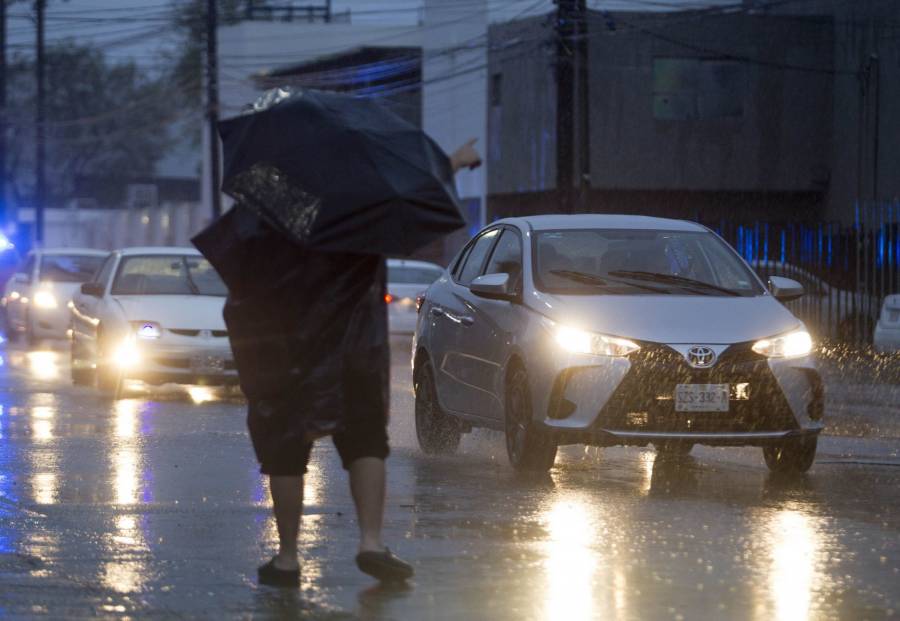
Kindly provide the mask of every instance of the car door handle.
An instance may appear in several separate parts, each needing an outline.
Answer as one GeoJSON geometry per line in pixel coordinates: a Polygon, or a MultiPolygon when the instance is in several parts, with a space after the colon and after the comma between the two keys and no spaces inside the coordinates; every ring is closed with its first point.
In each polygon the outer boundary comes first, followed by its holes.
{"type": "Polygon", "coordinates": [[[462,325],[466,326],[470,326],[474,324],[474,318],[470,316],[460,316],[459,321],[462,325]]]}
{"type": "Polygon", "coordinates": [[[436,306],[432,306],[431,309],[431,314],[436,317],[440,317],[445,316],[445,311],[441,308],[436,306]]]}

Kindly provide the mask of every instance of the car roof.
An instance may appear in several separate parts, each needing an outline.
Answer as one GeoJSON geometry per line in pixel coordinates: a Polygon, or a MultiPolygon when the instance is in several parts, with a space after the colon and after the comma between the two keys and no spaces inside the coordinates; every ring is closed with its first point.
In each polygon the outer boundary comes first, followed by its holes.
{"type": "Polygon", "coordinates": [[[390,267],[409,267],[430,268],[439,270],[443,270],[443,267],[435,263],[417,260],[395,259],[388,259],[386,264],[390,267]]]}
{"type": "Polygon", "coordinates": [[[110,251],[84,248],[42,248],[35,251],[36,254],[51,256],[65,255],[69,256],[73,255],[94,256],[104,257],[111,253],[110,251]]]}
{"type": "Polygon", "coordinates": [[[536,230],[579,229],[619,229],[652,230],[687,231],[705,232],[709,230],[702,225],[691,221],[635,215],[591,214],[577,214],[571,215],[553,214],[529,216],[499,220],[493,224],[508,223],[515,224],[519,223],[536,230]]]}
{"type": "Polygon", "coordinates": [[[148,246],[144,247],[130,247],[117,250],[122,256],[151,255],[200,255],[200,253],[195,247],[177,247],[155,246],[148,246]]]}

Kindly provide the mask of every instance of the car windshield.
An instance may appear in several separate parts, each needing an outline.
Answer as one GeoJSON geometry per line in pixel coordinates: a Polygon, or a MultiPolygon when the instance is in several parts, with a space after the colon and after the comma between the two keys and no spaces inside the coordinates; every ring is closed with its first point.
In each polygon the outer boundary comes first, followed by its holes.
{"type": "Polygon", "coordinates": [[[534,237],[535,285],[542,291],[565,294],[650,294],[755,296],[765,292],[750,271],[721,239],[709,232],[605,229],[539,231],[534,237]]]}
{"type": "Polygon", "coordinates": [[[39,280],[43,282],[88,282],[106,258],[103,256],[81,255],[43,255],[41,260],[39,280]]]}
{"type": "Polygon", "coordinates": [[[392,284],[416,284],[429,285],[435,281],[440,277],[442,270],[436,267],[420,266],[394,266],[388,265],[388,282],[392,284]]]}
{"type": "Polygon", "coordinates": [[[202,257],[190,255],[149,255],[125,257],[120,266],[111,291],[112,295],[186,295],[227,296],[227,288],[208,261],[202,257]]]}

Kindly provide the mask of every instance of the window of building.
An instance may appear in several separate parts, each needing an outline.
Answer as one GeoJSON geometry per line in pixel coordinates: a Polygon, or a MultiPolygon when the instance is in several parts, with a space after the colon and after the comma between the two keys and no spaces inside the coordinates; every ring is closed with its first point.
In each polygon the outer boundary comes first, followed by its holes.
{"type": "Polygon", "coordinates": [[[745,81],[745,66],[737,61],[717,59],[685,58],[655,58],[653,64],[653,96],[654,118],[664,120],[693,120],[723,118],[740,118],[743,114],[743,92],[745,81]]]}

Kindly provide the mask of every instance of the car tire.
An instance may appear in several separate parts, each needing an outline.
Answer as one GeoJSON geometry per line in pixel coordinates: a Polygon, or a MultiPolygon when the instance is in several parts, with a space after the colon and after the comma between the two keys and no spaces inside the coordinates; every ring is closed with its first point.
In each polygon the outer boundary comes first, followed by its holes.
{"type": "Polygon", "coordinates": [[[657,454],[661,457],[687,457],[691,452],[694,445],[692,442],[680,441],[665,441],[655,445],[657,454]]]}
{"type": "Polygon", "coordinates": [[[765,462],[770,471],[778,473],[804,473],[808,471],[814,462],[817,448],[817,438],[811,438],[791,439],[778,444],[764,447],[763,452],[765,462]]]}
{"type": "Polygon", "coordinates": [[[443,412],[437,400],[433,371],[430,362],[425,362],[417,370],[414,386],[415,394],[415,423],[417,440],[422,451],[427,454],[453,454],[457,449],[460,441],[461,429],[459,422],[456,418],[443,412]]]}
{"type": "Polygon", "coordinates": [[[77,368],[78,360],[75,351],[75,344],[72,342],[70,353],[70,373],[73,384],[77,386],[90,386],[95,384],[95,374],[93,369],[87,368],[77,368]]]}
{"type": "Polygon", "coordinates": [[[526,370],[517,364],[511,371],[507,380],[505,410],[505,431],[507,451],[510,463],[516,471],[534,473],[545,473],[553,467],[557,452],[557,445],[549,435],[534,423],[532,413],[531,392],[526,370]]]}

